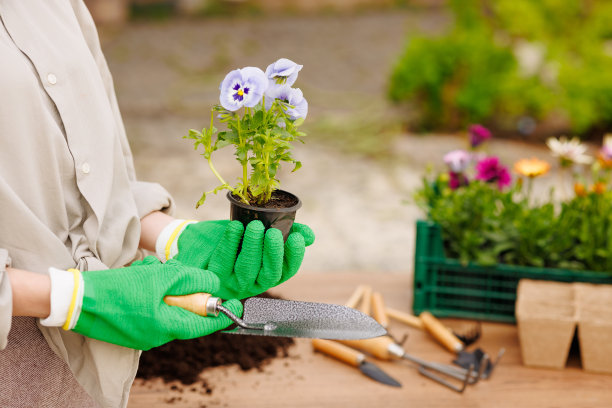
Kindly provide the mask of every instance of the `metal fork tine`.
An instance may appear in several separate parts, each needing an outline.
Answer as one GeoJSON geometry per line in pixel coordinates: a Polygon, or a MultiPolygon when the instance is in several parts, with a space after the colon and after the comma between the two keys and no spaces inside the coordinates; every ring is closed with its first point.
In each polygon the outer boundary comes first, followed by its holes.
{"type": "MultiPolygon", "coordinates": [[[[460,387],[456,385],[451,383],[435,374],[429,371],[435,368],[429,368],[429,370],[424,366],[420,365],[418,369],[419,373],[457,392],[462,393],[464,392],[471,379],[471,374],[473,371],[473,367],[471,367],[467,375],[463,377],[463,381],[460,387]]],[[[448,374],[438,370],[436,370],[442,373],[448,375],[448,374]]]]}
{"type": "Polygon", "coordinates": [[[473,366],[470,372],[469,370],[461,367],[457,367],[450,365],[439,363],[430,363],[433,368],[434,366],[436,370],[441,372],[453,378],[463,381],[466,377],[469,378],[469,384],[471,385],[475,384],[479,381],[481,377],[481,373],[475,370],[473,366]]]}
{"type": "Polygon", "coordinates": [[[483,379],[487,379],[491,376],[494,369],[497,365],[504,354],[505,352],[505,348],[501,348],[499,351],[497,356],[494,362],[490,361],[490,358],[486,365],[487,366],[483,373],[483,379]]]}

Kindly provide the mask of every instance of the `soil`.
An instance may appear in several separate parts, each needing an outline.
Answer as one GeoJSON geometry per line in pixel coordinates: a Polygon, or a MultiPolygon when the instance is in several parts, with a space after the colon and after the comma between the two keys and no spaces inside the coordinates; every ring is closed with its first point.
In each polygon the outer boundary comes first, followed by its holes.
{"type": "MultiPolygon", "coordinates": [[[[290,208],[298,204],[299,199],[293,195],[281,190],[276,190],[272,192],[271,197],[269,201],[263,204],[258,204],[254,201],[250,202],[250,205],[258,208],[275,209],[279,209],[290,208]]],[[[231,196],[237,200],[240,200],[238,196],[233,195],[231,196]]]]}
{"type": "MultiPolygon", "coordinates": [[[[189,340],[175,341],[142,353],[137,374],[138,378],[148,379],[156,377],[162,378],[166,383],[178,380],[181,384],[188,385],[199,382],[207,394],[212,393],[212,387],[200,375],[206,368],[236,364],[244,371],[255,369],[259,370],[273,358],[288,356],[288,348],[294,344],[294,340],[290,338],[225,334],[221,333],[215,333],[211,335],[189,340]]],[[[259,296],[277,298],[266,293],[259,296]]]]}

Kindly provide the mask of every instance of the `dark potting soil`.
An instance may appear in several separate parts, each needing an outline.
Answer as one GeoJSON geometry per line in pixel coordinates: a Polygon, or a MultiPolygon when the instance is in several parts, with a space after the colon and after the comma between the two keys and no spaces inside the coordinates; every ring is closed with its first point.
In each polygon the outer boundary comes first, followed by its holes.
{"type": "MultiPolygon", "coordinates": [[[[255,202],[251,202],[250,205],[261,208],[278,209],[285,208],[289,208],[295,206],[298,202],[296,197],[285,193],[282,191],[276,190],[272,192],[271,199],[267,203],[263,204],[258,204],[255,202]]],[[[238,200],[240,198],[233,196],[238,200]]]]}
{"type": "MultiPolygon", "coordinates": [[[[137,377],[145,379],[160,377],[166,382],[177,380],[186,385],[198,382],[200,374],[205,368],[237,364],[245,371],[255,368],[259,370],[272,359],[278,356],[288,357],[288,348],[295,342],[290,338],[244,335],[236,335],[220,333],[215,333],[210,335],[190,340],[177,340],[142,353],[137,377]]],[[[277,298],[266,293],[259,296],[277,298]]],[[[212,388],[206,386],[208,393],[212,392],[212,388]]]]}

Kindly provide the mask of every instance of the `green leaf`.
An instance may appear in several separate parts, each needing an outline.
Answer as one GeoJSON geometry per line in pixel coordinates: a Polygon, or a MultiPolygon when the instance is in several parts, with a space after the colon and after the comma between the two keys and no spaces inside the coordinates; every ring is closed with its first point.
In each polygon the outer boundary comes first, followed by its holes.
{"type": "Polygon", "coordinates": [[[260,144],[260,145],[264,145],[266,144],[266,140],[264,136],[260,134],[257,134],[253,139],[254,142],[260,144]]]}
{"type": "Polygon", "coordinates": [[[232,144],[230,141],[222,139],[217,139],[216,143],[215,144],[215,150],[217,150],[232,144]]]}
{"type": "Polygon", "coordinates": [[[189,129],[187,138],[196,139],[200,138],[202,135],[203,134],[198,131],[193,129],[189,129]]]}
{"type": "Polygon", "coordinates": [[[295,165],[294,169],[291,171],[294,172],[298,170],[302,167],[302,165],[301,161],[294,161],[295,165]]]}
{"type": "Polygon", "coordinates": [[[196,209],[197,209],[202,205],[203,205],[206,199],[206,192],[204,192],[201,197],[196,204],[196,209]]]}
{"type": "Polygon", "coordinates": [[[252,126],[254,127],[260,127],[263,121],[263,111],[259,110],[255,113],[255,114],[252,119],[252,126]]]}
{"type": "Polygon", "coordinates": [[[236,153],[235,153],[237,158],[240,163],[246,163],[247,159],[247,155],[249,150],[247,146],[238,146],[236,149],[236,153]]]}

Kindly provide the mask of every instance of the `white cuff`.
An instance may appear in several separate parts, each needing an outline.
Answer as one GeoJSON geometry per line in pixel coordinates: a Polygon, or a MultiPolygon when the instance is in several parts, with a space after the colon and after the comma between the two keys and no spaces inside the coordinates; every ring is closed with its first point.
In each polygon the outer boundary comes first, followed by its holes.
{"type": "Polygon", "coordinates": [[[180,235],[188,225],[198,222],[196,221],[189,221],[181,219],[176,219],[169,223],[160,233],[156,241],[155,248],[157,257],[163,262],[173,258],[178,252],[178,239],[180,235]],[[168,247],[169,240],[172,240],[169,245],[168,247]]]}
{"type": "MultiPolygon", "coordinates": [[[[67,319],[73,295],[74,287],[74,274],[71,272],[50,267],[49,274],[51,282],[50,314],[47,318],[39,320],[42,325],[52,327],[59,327],[63,326],[67,319]]],[[[82,277],[79,278],[79,287],[76,296],[74,310],[68,328],[69,331],[76,326],[81,310],[83,300],[84,286],[82,277]]]]}

